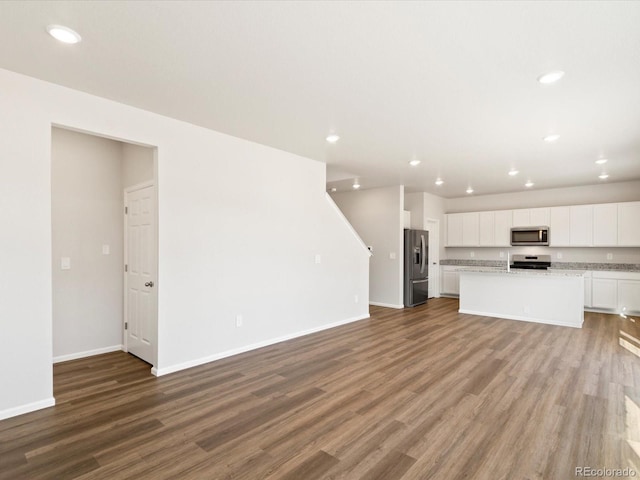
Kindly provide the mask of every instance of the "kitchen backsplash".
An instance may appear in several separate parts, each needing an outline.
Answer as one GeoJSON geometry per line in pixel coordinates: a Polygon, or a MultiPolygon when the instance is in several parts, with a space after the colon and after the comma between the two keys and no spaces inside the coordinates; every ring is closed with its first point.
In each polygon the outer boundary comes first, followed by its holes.
{"type": "Polygon", "coordinates": [[[466,248],[452,247],[445,248],[445,255],[440,259],[455,260],[498,261],[506,262],[507,251],[510,255],[518,254],[533,255],[551,255],[551,261],[563,263],[616,264],[640,264],[640,248],[636,247],[631,248],[613,247],[556,248],[534,246],[530,247],[493,247],[489,248],[471,247],[466,248]]]}
{"type": "MultiPolygon", "coordinates": [[[[579,270],[588,270],[592,271],[596,270],[640,272],[640,263],[615,263],[581,262],[560,262],[556,261],[551,263],[551,269],[579,270]]],[[[440,261],[440,265],[451,266],[470,266],[493,267],[506,267],[506,259],[500,260],[486,260],[464,259],[445,259],[440,261]]]]}

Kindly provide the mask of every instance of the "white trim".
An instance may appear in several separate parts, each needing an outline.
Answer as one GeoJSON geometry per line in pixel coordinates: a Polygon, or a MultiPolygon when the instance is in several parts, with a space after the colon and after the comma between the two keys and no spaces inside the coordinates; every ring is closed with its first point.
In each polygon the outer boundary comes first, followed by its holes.
{"type": "Polygon", "coordinates": [[[125,351],[124,347],[121,343],[120,345],[114,345],[91,350],[53,357],[53,364],[87,357],[118,351],[125,351]]]}
{"type": "Polygon", "coordinates": [[[125,193],[132,193],[139,190],[149,187],[151,187],[155,186],[155,184],[154,180],[149,180],[130,186],[126,187],[124,190],[125,193]]]}
{"type": "Polygon", "coordinates": [[[564,322],[559,321],[535,318],[513,315],[490,313],[459,309],[458,311],[459,313],[475,315],[496,318],[506,319],[511,320],[524,321],[533,323],[537,323],[569,327],[578,328],[582,328],[582,322],[578,325],[574,323],[564,322]]]}
{"type": "Polygon", "coordinates": [[[351,233],[353,234],[357,241],[367,253],[370,258],[373,255],[351,224],[337,205],[333,199],[329,194],[325,192],[326,198],[331,206],[332,206],[338,215],[343,221],[346,225],[351,233]]]}
{"type": "Polygon", "coordinates": [[[302,331],[263,341],[233,349],[218,353],[205,357],[163,368],[157,368],[155,367],[151,369],[152,374],[158,377],[211,362],[217,360],[278,343],[307,335],[369,318],[371,316],[367,313],[365,315],[354,317],[302,331]]]}
{"type": "Polygon", "coordinates": [[[384,307],[397,309],[401,309],[405,308],[404,305],[393,304],[378,302],[374,302],[370,301],[369,304],[370,305],[384,307]]]}
{"type": "Polygon", "coordinates": [[[38,401],[4,410],[0,411],[0,420],[2,420],[24,414],[38,410],[50,407],[55,405],[55,399],[52,397],[45,400],[38,401]]]}

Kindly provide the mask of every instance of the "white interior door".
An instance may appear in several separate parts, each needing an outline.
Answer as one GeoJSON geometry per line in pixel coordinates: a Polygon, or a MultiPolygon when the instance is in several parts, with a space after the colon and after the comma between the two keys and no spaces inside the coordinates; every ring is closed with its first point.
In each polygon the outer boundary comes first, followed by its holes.
{"type": "Polygon", "coordinates": [[[440,247],[440,222],[436,219],[426,219],[425,228],[429,233],[429,243],[428,274],[429,278],[428,291],[428,298],[439,297],[440,287],[440,269],[439,265],[440,247]]]}
{"type": "Polygon", "coordinates": [[[125,192],[125,339],[125,343],[127,351],[155,366],[157,327],[157,298],[156,273],[157,267],[155,215],[155,187],[148,183],[129,188],[125,192]]]}

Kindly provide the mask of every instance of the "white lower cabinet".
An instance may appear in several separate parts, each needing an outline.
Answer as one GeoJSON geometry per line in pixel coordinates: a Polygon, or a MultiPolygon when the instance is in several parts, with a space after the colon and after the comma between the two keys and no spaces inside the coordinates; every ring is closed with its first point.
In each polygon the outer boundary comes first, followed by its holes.
{"type": "Polygon", "coordinates": [[[441,293],[445,295],[459,295],[459,272],[455,270],[458,267],[443,267],[442,272],[442,284],[441,293]]]}
{"type": "Polygon", "coordinates": [[[616,309],[617,305],[617,280],[604,278],[592,278],[592,307],[595,308],[616,309]]]}
{"type": "Polygon", "coordinates": [[[591,272],[586,272],[584,278],[584,306],[588,308],[592,307],[592,277],[591,272]]]}
{"type": "Polygon", "coordinates": [[[591,282],[591,308],[613,310],[620,313],[624,307],[628,313],[640,313],[640,272],[593,271],[591,282]]]}

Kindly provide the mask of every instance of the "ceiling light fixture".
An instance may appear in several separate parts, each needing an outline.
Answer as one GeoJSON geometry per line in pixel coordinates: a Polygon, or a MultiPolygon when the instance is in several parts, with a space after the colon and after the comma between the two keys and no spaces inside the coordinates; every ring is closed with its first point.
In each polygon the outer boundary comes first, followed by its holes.
{"type": "Polygon", "coordinates": [[[331,134],[326,137],[326,141],[330,143],[335,143],[341,138],[336,134],[331,134]]]}
{"type": "Polygon", "coordinates": [[[610,176],[606,173],[603,173],[598,177],[602,180],[604,180],[608,178],[610,176]]]}
{"type": "Polygon", "coordinates": [[[69,44],[75,44],[81,42],[81,37],[78,33],[71,29],[65,26],[59,25],[49,25],[45,28],[49,34],[56,39],[61,42],[69,44]]]}
{"type": "Polygon", "coordinates": [[[534,184],[534,183],[530,181],[529,180],[526,184],[525,182],[525,187],[530,188],[535,185],[534,184]]]}
{"type": "Polygon", "coordinates": [[[337,190],[337,188],[335,187],[333,187],[329,190],[332,192],[336,192],[337,190]]]}
{"type": "Polygon", "coordinates": [[[420,160],[414,159],[409,162],[409,164],[412,166],[416,166],[420,164],[421,162],[420,160]]]}
{"type": "Polygon", "coordinates": [[[466,191],[467,194],[472,194],[474,192],[473,188],[469,187],[468,187],[466,191]]]}
{"type": "Polygon", "coordinates": [[[356,180],[353,185],[353,189],[357,189],[356,190],[360,188],[362,186],[358,183],[360,182],[356,180]]]}
{"type": "Polygon", "coordinates": [[[444,183],[442,179],[441,178],[437,178],[435,182],[435,185],[440,186],[444,183]]]}
{"type": "Polygon", "coordinates": [[[519,172],[518,170],[512,169],[508,172],[508,175],[513,176],[517,175],[519,172]]]}
{"type": "Polygon", "coordinates": [[[547,85],[552,84],[558,81],[564,76],[564,72],[562,71],[553,71],[542,75],[538,78],[538,82],[542,84],[547,85]]]}
{"type": "Polygon", "coordinates": [[[543,139],[545,142],[550,143],[556,142],[560,137],[560,135],[556,134],[552,134],[545,136],[543,139]]]}
{"type": "Polygon", "coordinates": [[[608,159],[604,158],[600,159],[599,159],[595,161],[596,164],[601,165],[607,163],[608,159]]]}

